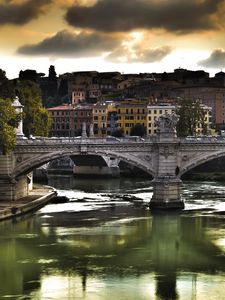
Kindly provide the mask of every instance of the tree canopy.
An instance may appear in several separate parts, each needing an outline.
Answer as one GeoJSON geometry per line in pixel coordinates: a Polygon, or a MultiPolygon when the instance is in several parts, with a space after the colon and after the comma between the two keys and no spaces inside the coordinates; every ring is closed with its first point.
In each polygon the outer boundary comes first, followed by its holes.
{"type": "Polygon", "coordinates": [[[122,128],[118,128],[114,130],[111,135],[115,137],[123,137],[124,135],[124,130],[122,128]]]}
{"type": "Polygon", "coordinates": [[[41,91],[37,84],[33,82],[29,81],[22,81],[17,84],[16,89],[16,93],[18,96],[22,105],[24,106],[24,113],[23,126],[25,136],[34,135],[43,136],[47,136],[51,125],[51,119],[48,112],[42,105],[41,91]]]}
{"type": "Polygon", "coordinates": [[[21,70],[19,73],[19,80],[29,80],[35,82],[37,82],[38,78],[42,77],[46,74],[42,73],[37,73],[37,71],[35,70],[26,69],[25,71],[21,70]]]}
{"type": "Polygon", "coordinates": [[[52,64],[49,68],[48,82],[48,86],[47,95],[49,97],[55,97],[57,94],[57,90],[58,86],[57,88],[58,83],[56,82],[58,82],[57,75],[55,71],[55,68],[52,64]]]}
{"type": "Polygon", "coordinates": [[[48,74],[49,79],[54,80],[58,79],[57,78],[57,75],[55,69],[56,68],[52,65],[50,65],[49,70],[49,76],[48,74]]]}
{"type": "Polygon", "coordinates": [[[0,69],[0,98],[5,99],[10,98],[14,98],[15,95],[14,90],[13,84],[6,76],[6,72],[4,70],[0,69]]]}
{"type": "Polygon", "coordinates": [[[12,100],[10,99],[1,99],[0,97],[0,150],[2,154],[5,154],[9,152],[13,149],[16,144],[16,132],[15,128],[17,127],[19,122],[21,118],[21,115],[17,114],[15,109],[12,105],[12,100]]]}
{"type": "Polygon", "coordinates": [[[144,126],[141,124],[137,124],[131,128],[131,132],[130,135],[133,136],[138,136],[142,137],[146,134],[146,130],[145,126],[144,126]]]}
{"type": "Polygon", "coordinates": [[[196,135],[197,131],[197,127],[198,128],[200,124],[203,130],[203,134],[207,134],[207,125],[205,122],[205,110],[198,99],[181,99],[179,103],[176,113],[180,116],[177,126],[177,132],[178,136],[191,136],[196,135]]]}

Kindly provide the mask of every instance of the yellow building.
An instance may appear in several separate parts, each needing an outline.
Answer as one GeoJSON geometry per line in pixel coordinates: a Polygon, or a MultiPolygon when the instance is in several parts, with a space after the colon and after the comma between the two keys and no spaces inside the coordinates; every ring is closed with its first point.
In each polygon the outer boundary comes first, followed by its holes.
{"type": "MultiPolygon", "coordinates": [[[[147,108],[148,113],[147,116],[147,135],[151,135],[156,134],[157,129],[155,125],[155,120],[159,118],[160,115],[165,115],[163,114],[168,113],[170,114],[176,110],[176,106],[172,105],[164,104],[160,104],[162,105],[148,105],[147,108]]],[[[211,108],[205,105],[200,106],[204,109],[205,113],[204,121],[207,127],[207,133],[209,134],[213,134],[213,130],[211,128],[211,108]]],[[[199,122],[196,132],[197,135],[202,135],[204,130],[199,122]]]]}
{"type": "MultiPolygon", "coordinates": [[[[204,120],[206,126],[207,134],[211,135],[215,134],[215,130],[212,129],[212,108],[207,106],[203,104],[201,104],[201,106],[204,110],[205,113],[204,120]]],[[[203,129],[201,124],[199,122],[196,134],[199,135],[205,134],[204,133],[204,129],[203,129]]]]}
{"type": "Polygon", "coordinates": [[[133,100],[125,100],[121,102],[117,103],[117,108],[118,124],[118,128],[121,128],[124,132],[125,135],[130,135],[131,131],[131,130],[134,126],[138,124],[143,125],[146,129],[147,125],[147,105],[145,102],[131,99],[133,100]]]}
{"type": "Polygon", "coordinates": [[[94,103],[93,109],[93,113],[92,111],[93,117],[93,123],[94,135],[98,137],[103,137],[107,136],[108,132],[107,133],[108,125],[108,115],[113,112],[116,111],[115,107],[115,103],[108,101],[104,102],[99,102],[95,104],[94,103]]]}

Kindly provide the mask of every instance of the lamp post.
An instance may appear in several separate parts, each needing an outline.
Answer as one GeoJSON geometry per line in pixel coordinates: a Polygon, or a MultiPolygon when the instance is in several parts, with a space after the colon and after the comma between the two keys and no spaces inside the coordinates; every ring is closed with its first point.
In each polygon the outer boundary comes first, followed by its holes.
{"type": "MultiPolygon", "coordinates": [[[[22,117],[19,123],[17,128],[16,129],[16,135],[17,139],[22,139],[24,138],[23,127],[23,122],[22,117]]],[[[14,101],[12,105],[16,110],[16,111],[18,114],[22,114],[23,112],[23,107],[21,103],[19,102],[19,98],[16,96],[14,99],[14,101]]]]}

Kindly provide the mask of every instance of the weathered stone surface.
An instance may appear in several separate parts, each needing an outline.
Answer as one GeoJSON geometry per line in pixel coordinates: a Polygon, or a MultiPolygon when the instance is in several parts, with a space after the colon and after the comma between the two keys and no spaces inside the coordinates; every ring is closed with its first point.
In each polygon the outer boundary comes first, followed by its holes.
{"type": "Polygon", "coordinates": [[[19,140],[14,152],[7,156],[0,155],[0,200],[5,200],[4,196],[15,200],[28,192],[28,181],[27,174],[33,169],[50,161],[67,156],[80,155],[84,156],[89,155],[98,155],[103,157],[107,165],[113,164],[110,166],[115,168],[119,161],[123,161],[141,169],[154,177],[154,192],[150,207],[170,207],[179,208],[183,207],[183,202],[180,198],[181,175],[198,165],[204,162],[220,157],[225,156],[225,139],[221,138],[194,138],[191,140],[177,138],[174,132],[167,132],[167,136],[164,140],[164,133],[159,132],[157,138],[149,138],[145,140],[133,141],[122,139],[116,142],[98,138],[72,139],[53,139],[19,140]]]}

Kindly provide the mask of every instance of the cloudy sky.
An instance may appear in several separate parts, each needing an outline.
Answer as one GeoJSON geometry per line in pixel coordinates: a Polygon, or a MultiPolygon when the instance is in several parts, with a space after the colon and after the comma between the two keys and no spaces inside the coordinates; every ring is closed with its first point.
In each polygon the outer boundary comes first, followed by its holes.
{"type": "Polygon", "coordinates": [[[155,72],[168,72],[180,67],[193,70],[204,69],[212,75],[221,70],[225,70],[225,0],[0,0],[0,68],[6,71],[8,78],[17,77],[20,70],[35,69],[39,72],[48,73],[49,64],[54,64],[58,74],[74,71],[85,70],[110,71],[118,71],[126,73],[155,72]]]}

